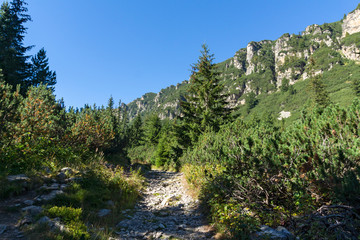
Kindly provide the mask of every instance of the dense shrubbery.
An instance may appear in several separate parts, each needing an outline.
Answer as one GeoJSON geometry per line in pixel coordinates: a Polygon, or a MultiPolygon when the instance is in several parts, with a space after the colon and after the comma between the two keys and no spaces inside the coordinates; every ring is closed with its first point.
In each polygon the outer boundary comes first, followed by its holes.
{"type": "MultiPolygon", "coordinates": [[[[242,216],[243,221],[232,223],[240,225],[234,228],[240,231],[244,230],[241,226],[248,223],[253,227],[258,223],[276,225],[283,224],[294,216],[309,213],[322,204],[330,203],[341,203],[354,204],[358,203],[360,164],[359,128],[360,124],[360,101],[356,100],[349,108],[343,109],[337,106],[331,106],[324,109],[316,108],[310,112],[303,112],[301,119],[285,129],[274,126],[271,121],[259,122],[246,122],[239,120],[225,127],[217,134],[210,132],[202,136],[193,150],[189,151],[183,156],[182,161],[187,163],[185,170],[188,176],[194,176],[204,180],[200,181],[192,177],[187,180],[202,187],[202,197],[206,203],[210,204],[212,215],[218,223],[225,221],[222,216],[231,208],[233,212],[227,214],[230,220],[235,208],[238,216],[242,216]],[[203,175],[199,174],[200,168],[207,169],[203,175]],[[216,170],[218,165],[225,169],[220,172],[216,170]]],[[[226,223],[228,229],[233,231],[232,224],[226,223]]]]}
{"type": "MultiPolygon", "coordinates": [[[[97,152],[104,151],[115,145],[114,140],[119,138],[120,133],[115,131],[119,127],[122,116],[115,115],[114,112],[104,108],[86,108],[79,111],[74,111],[66,112],[61,102],[56,101],[51,89],[47,89],[46,86],[30,87],[25,96],[20,95],[18,90],[14,92],[11,87],[3,82],[0,82],[0,113],[1,117],[0,140],[1,145],[0,152],[0,171],[6,171],[7,173],[18,172],[23,172],[32,169],[39,169],[44,166],[52,167],[57,166],[80,164],[86,160],[88,156],[97,152]],[[111,120],[115,117],[115,121],[111,120]]],[[[119,151],[123,150],[118,147],[119,151]]]]}

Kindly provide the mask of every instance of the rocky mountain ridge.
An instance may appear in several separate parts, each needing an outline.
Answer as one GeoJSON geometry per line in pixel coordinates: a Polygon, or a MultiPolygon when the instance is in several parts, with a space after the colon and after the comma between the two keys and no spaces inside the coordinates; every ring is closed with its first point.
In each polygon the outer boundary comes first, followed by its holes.
{"type": "MultiPolygon", "coordinates": [[[[310,74],[309,59],[313,58],[316,64],[311,73],[317,75],[330,71],[336,66],[343,66],[345,62],[350,61],[360,62],[360,10],[359,7],[346,16],[341,21],[320,25],[314,24],[309,26],[300,34],[285,34],[276,40],[263,40],[259,42],[251,42],[245,47],[236,52],[234,56],[223,62],[217,64],[219,70],[226,89],[230,95],[228,100],[230,106],[240,106],[246,103],[245,98],[248,93],[253,92],[257,95],[264,94],[271,94],[280,91],[283,85],[291,86],[303,80],[308,79],[310,74]]],[[[185,93],[189,81],[184,81],[176,86],[171,86],[161,90],[159,93],[148,93],[128,104],[128,108],[131,119],[138,114],[145,115],[156,112],[160,118],[174,118],[179,112],[179,104],[185,93]]]]}

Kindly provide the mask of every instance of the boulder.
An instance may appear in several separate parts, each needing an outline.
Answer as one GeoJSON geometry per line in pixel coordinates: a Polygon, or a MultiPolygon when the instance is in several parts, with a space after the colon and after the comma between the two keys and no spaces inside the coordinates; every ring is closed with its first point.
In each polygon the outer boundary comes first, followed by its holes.
{"type": "Polygon", "coordinates": [[[44,201],[48,201],[54,199],[57,195],[65,193],[61,190],[55,190],[46,195],[41,196],[40,199],[44,201]]]}
{"type": "Polygon", "coordinates": [[[36,222],[39,224],[45,224],[51,227],[55,226],[54,225],[54,224],[49,217],[45,216],[41,218],[36,222]]]}
{"type": "Polygon", "coordinates": [[[111,210],[107,209],[103,209],[99,210],[98,214],[97,212],[98,217],[103,217],[109,215],[111,212],[111,210]]]}
{"type": "Polygon", "coordinates": [[[33,216],[40,214],[43,210],[43,208],[39,206],[30,206],[22,208],[22,211],[27,213],[33,216]]]}
{"type": "Polygon", "coordinates": [[[7,176],[7,180],[10,182],[19,181],[26,181],[31,180],[24,174],[19,174],[17,175],[11,175],[7,176]]]}
{"type": "Polygon", "coordinates": [[[56,176],[58,180],[59,179],[61,181],[66,181],[64,180],[68,177],[67,176],[64,172],[61,172],[56,176]]]}
{"type": "Polygon", "coordinates": [[[283,240],[294,240],[295,238],[286,228],[282,227],[278,227],[276,230],[268,226],[264,225],[262,227],[261,225],[260,231],[256,232],[254,237],[251,239],[256,240],[260,239],[283,240]]]}
{"type": "Polygon", "coordinates": [[[32,200],[26,200],[25,199],[24,204],[30,206],[34,204],[34,201],[32,200]]]}

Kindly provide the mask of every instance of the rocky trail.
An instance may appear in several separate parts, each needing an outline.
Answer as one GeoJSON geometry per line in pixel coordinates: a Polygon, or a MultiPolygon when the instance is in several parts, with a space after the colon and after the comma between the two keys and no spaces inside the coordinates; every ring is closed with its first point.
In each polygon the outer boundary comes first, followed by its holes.
{"type": "MultiPolygon", "coordinates": [[[[199,202],[188,195],[183,183],[184,181],[182,173],[169,172],[163,171],[153,170],[146,173],[146,177],[147,185],[141,197],[133,209],[127,209],[123,211],[124,219],[115,226],[108,226],[115,231],[115,237],[109,238],[113,240],[122,239],[196,239],[213,239],[214,233],[211,228],[207,223],[203,214],[200,210],[199,202]]],[[[24,240],[28,238],[21,231],[21,227],[25,225],[34,223],[34,217],[44,210],[39,206],[35,206],[54,198],[57,194],[61,194],[67,184],[54,183],[48,186],[47,185],[41,186],[51,191],[47,195],[37,196],[39,194],[35,190],[29,191],[24,194],[4,200],[0,201],[0,240],[6,240],[15,239],[24,240]]],[[[51,221],[45,219],[48,224],[57,225],[51,221]]],[[[27,180],[26,176],[20,176],[20,179],[27,180]]],[[[15,180],[19,180],[19,176],[15,176],[15,180]]]]}
{"type": "Polygon", "coordinates": [[[182,183],[182,173],[159,171],[153,170],[146,174],[148,185],[143,194],[143,198],[139,201],[134,210],[128,210],[124,211],[127,218],[118,224],[116,228],[121,229],[117,234],[121,237],[118,239],[214,239],[212,230],[207,224],[204,217],[199,208],[199,202],[188,195],[182,183]]]}

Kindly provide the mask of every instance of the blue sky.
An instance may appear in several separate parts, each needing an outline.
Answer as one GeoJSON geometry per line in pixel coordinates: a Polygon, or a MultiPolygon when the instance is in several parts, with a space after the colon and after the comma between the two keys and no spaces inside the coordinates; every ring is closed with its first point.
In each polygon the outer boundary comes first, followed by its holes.
{"type": "Polygon", "coordinates": [[[89,0],[27,0],[29,12],[33,21],[27,24],[28,30],[25,41],[25,45],[35,45],[32,55],[44,46],[49,58],[51,68],[57,72],[56,98],[64,98],[66,106],[82,107],[85,103],[101,105],[106,105],[110,96],[127,103],[141,96],[147,92],[157,92],[170,85],[174,85],[189,78],[191,64],[196,62],[202,44],[207,43],[218,63],[233,56],[236,51],[247,46],[247,42],[267,39],[274,40],[286,33],[300,33],[307,26],[314,23],[321,24],[340,20],[345,14],[356,8],[358,2],[351,0],[306,0],[300,1],[278,0],[273,1],[265,0],[252,1],[224,0],[107,0],[100,1],[89,0]]]}

